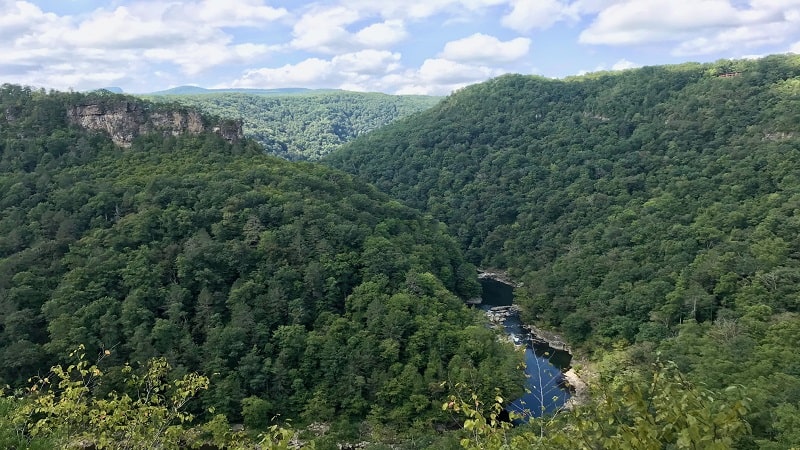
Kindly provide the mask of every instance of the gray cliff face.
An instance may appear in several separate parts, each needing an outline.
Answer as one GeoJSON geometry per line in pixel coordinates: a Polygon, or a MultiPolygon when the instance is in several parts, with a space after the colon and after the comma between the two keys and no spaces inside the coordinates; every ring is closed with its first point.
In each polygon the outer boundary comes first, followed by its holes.
{"type": "Polygon", "coordinates": [[[165,135],[199,134],[208,131],[217,133],[229,142],[235,142],[243,138],[242,123],[238,121],[223,121],[213,124],[205,123],[202,116],[196,111],[182,111],[150,110],[147,105],[129,101],[116,101],[76,105],[69,107],[67,111],[67,118],[70,123],[86,129],[108,133],[116,144],[123,147],[130,147],[133,140],[140,135],[150,133],[161,133],[165,135]]]}

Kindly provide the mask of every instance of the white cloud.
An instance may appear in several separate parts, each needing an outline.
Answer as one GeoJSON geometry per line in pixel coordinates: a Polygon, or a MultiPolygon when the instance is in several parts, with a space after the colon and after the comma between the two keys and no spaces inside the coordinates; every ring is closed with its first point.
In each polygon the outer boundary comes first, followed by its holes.
{"type": "Polygon", "coordinates": [[[385,19],[418,20],[426,19],[441,13],[447,13],[451,15],[471,14],[480,13],[489,7],[507,4],[511,0],[383,0],[379,1],[373,0],[342,0],[338,2],[343,6],[360,12],[365,15],[377,15],[385,19]]]}
{"type": "Polygon", "coordinates": [[[198,3],[194,2],[182,5],[182,9],[187,18],[212,27],[262,27],[272,22],[287,16],[289,12],[284,8],[276,8],[266,5],[260,0],[204,0],[198,3]]]}
{"type": "Polygon", "coordinates": [[[388,19],[372,23],[355,32],[348,29],[359,21],[375,20],[375,13],[370,13],[365,9],[350,8],[340,5],[329,7],[314,7],[301,16],[293,26],[293,38],[289,47],[310,52],[330,55],[370,48],[375,49],[387,49],[405,39],[408,35],[406,30],[404,21],[400,19],[388,19]]]}
{"type": "Polygon", "coordinates": [[[747,6],[734,6],[730,0],[673,0],[667,5],[659,0],[630,0],[623,3],[614,3],[601,10],[591,25],[580,34],[579,41],[586,44],[625,45],[671,42],[677,43],[671,54],[680,56],[719,53],[743,48],[752,49],[764,46],[779,44],[796,33],[800,26],[800,0],[751,0],[747,6]]]}
{"type": "Polygon", "coordinates": [[[512,10],[502,18],[502,24],[507,27],[516,31],[524,33],[536,29],[545,29],[560,21],[568,19],[577,19],[572,12],[568,4],[558,0],[510,0],[512,10]]]}
{"type": "Polygon", "coordinates": [[[355,40],[362,45],[369,48],[388,48],[397,43],[405,39],[408,35],[402,20],[395,19],[370,25],[362,29],[355,34],[355,40]]]}
{"type": "Polygon", "coordinates": [[[332,65],[330,61],[317,58],[311,58],[296,64],[288,64],[278,68],[265,68],[249,71],[245,73],[244,77],[234,82],[232,86],[239,87],[289,87],[304,86],[315,87],[324,86],[329,80],[332,74],[332,65]]]}
{"type": "Polygon", "coordinates": [[[492,76],[499,75],[502,71],[485,66],[479,66],[459,63],[445,59],[437,58],[425,60],[419,70],[420,78],[424,81],[429,81],[435,84],[460,84],[488,78],[492,76]]]}
{"type": "Polygon", "coordinates": [[[707,36],[699,37],[683,42],[674,49],[672,53],[679,56],[707,54],[737,50],[752,49],[767,45],[780,44],[789,35],[794,27],[786,23],[778,23],[759,26],[745,26],[729,29],[707,36]]]}
{"type": "Polygon", "coordinates": [[[531,40],[527,38],[517,38],[504,42],[493,36],[480,33],[476,33],[468,37],[446,43],[443,50],[439,56],[445,59],[462,62],[501,63],[507,63],[519,60],[527,55],[530,48],[531,40]]]}
{"type": "Polygon", "coordinates": [[[308,87],[329,87],[360,91],[377,91],[404,94],[442,95],[447,94],[458,88],[502,74],[504,71],[483,65],[465,64],[440,58],[426,59],[418,69],[403,68],[400,54],[382,50],[364,50],[336,56],[328,60],[317,58],[310,58],[295,64],[290,64],[275,68],[263,68],[246,71],[242,77],[229,85],[235,87],[271,88],[303,86],[308,87]]]}
{"type": "Polygon", "coordinates": [[[262,88],[285,87],[333,87],[360,90],[371,90],[374,84],[372,80],[377,79],[400,68],[399,62],[402,55],[383,50],[365,50],[338,55],[329,60],[317,58],[310,58],[295,64],[289,64],[276,68],[264,68],[249,70],[240,78],[231,84],[235,87],[257,87],[262,88]]]}
{"type": "Polygon", "coordinates": [[[380,81],[385,85],[391,87],[391,91],[397,94],[433,95],[445,95],[470,84],[476,83],[506,73],[502,70],[481,65],[465,64],[440,58],[426,59],[418,69],[406,71],[402,73],[388,75],[380,81]]]}
{"type": "Polygon", "coordinates": [[[641,67],[641,65],[622,58],[612,65],[611,70],[616,71],[626,70],[629,69],[641,67]]]}
{"type": "Polygon", "coordinates": [[[58,17],[53,14],[46,14],[37,6],[31,3],[22,1],[13,2],[9,1],[0,2],[0,42],[4,41],[10,42],[14,39],[29,33],[42,31],[47,26],[59,21],[58,17]]]}
{"type": "Polygon", "coordinates": [[[290,45],[297,49],[334,54],[351,46],[352,37],[345,27],[361,19],[358,11],[342,7],[315,9],[306,13],[294,24],[293,31],[294,38],[290,45]]]}
{"type": "Polygon", "coordinates": [[[213,0],[192,1],[179,4],[157,1],[140,1],[113,8],[103,7],[78,15],[60,17],[52,13],[45,13],[31,2],[0,0],[0,76],[14,71],[23,73],[15,77],[16,82],[64,89],[70,87],[83,89],[111,83],[126,77],[135,79],[137,74],[154,72],[153,64],[177,65],[185,74],[194,75],[213,67],[231,63],[252,61],[269,53],[273,49],[261,43],[233,43],[233,37],[222,28],[261,27],[286,16],[287,10],[266,6],[262,0],[228,0],[223,4],[213,0]]]}
{"type": "Polygon", "coordinates": [[[790,53],[800,54],[800,41],[799,41],[790,46],[790,47],[788,51],[790,53]]]}
{"type": "Polygon", "coordinates": [[[641,67],[641,65],[623,58],[612,64],[610,68],[605,64],[600,64],[596,66],[591,70],[582,69],[577,71],[576,75],[580,76],[595,72],[616,71],[621,71],[641,67]]]}
{"type": "Polygon", "coordinates": [[[658,41],[673,41],[683,39],[687,33],[734,25],[740,23],[740,18],[735,9],[725,0],[672,0],[666,8],[662,0],[633,0],[622,4],[615,4],[601,11],[593,23],[581,33],[579,39],[581,43],[618,45],[637,44],[658,41]]]}
{"type": "Polygon", "coordinates": [[[184,72],[189,75],[196,75],[209,68],[225,64],[250,61],[267,54],[272,50],[269,46],[248,43],[235,45],[228,45],[224,42],[212,43],[196,44],[192,43],[178,47],[168,48],[151,48],[143,51],[143,56],[151,60],[175,64],[181,67],[184,72]]]}
{"type": "Polygon", "coordinates": [[[372,49],[339,55],[333,58],[332,62],[336,69],[345,73],[350,73],[374,75],[383,74],[395,71],[400,67],[399,63],[401,58],[401,54],[382,50],[370,50],[372,49]]]}
{"type": "Polygon", "coordinates": [[[190,32],[190,23],[170,22],[162,21],[160,15],[156,11],[152,13],[138,14],[123,6],[110,11],[98,10],[89,18],[79,24],[77,28],[56,30],[38,37],[40,41],[50,42],[54,44],[63,43],[79,48],[130,49],[139,49],[155,47],[180,45],[192,40],[196,41],[208,39],[214,35],[213,30],[206,28],[200,28],[190,32]]]}

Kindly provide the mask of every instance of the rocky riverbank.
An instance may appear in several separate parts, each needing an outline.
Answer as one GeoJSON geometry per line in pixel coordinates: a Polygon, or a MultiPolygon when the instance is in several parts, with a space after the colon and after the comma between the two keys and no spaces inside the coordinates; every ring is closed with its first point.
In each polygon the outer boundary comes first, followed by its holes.
{"type": "Polygon", "coordinates": [[[530,334],[531,341],[535,344],[547,345],[556,350],[560,350],[572,354],[572,352],[569,346],[563,338],[558,334],[541,329],[533,325],[524,324],[523,326],[530,334]]]}
{"type": "Polygon", "coordinates": [[[585,404],[589,401],[589,390],[588,386],[580,376],[576,372],[573,367],[571,368],[563,374],[565,382],[571,394],[564,407],[567,409],[572,409],[573,407],[585,404]]]}
{"type": "Polygon", "coordinates": [[[497,281],[505,284],[510,286],[514,288],[520,287],[522,283],[518,283],[512,280],[506,272],[497,270],[478,270],[478,279],[489,279],[497,281]]]}

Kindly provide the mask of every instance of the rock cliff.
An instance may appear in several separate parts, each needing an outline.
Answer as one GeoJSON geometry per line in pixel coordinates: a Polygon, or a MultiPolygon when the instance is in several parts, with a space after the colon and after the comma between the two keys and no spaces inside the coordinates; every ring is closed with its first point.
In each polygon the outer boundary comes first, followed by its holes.
{"type": "Polygon", "coordinates": [[[162,133],[166,135],[198,134],[208,131],[217,133],[229,142],[235,142],[243,138],[242,125],[240,121],[226,120],[219,120],[215,123],[208,123],[200,113],[190,110],[166,109],[145,103],[125,100],[105,100],[96,102],[69,106],[67,110],[67,118],[70,123],[91,130],[108,133],[116,144],[125,147],[130,147],[133,140],[139,135],[149,133],[162,133]]]}

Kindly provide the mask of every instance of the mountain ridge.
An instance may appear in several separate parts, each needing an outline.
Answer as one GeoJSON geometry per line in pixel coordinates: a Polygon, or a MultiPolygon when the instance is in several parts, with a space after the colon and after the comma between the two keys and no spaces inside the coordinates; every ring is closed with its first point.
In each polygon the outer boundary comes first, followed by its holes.
{"type": "Polygon", "coordinates": [[[562,332],[573,348],[617,361],[611,366],[632,367],[673,359],[692,381],[710,386],[745,386],[756,400],[752,420],[755,437],[769,448],[771,439],[783,440],[773,448],[786,448],[800,443],[774,416],[775,411],[800,408],[800,357],[788,350],[799,343],[786,330],[800,330],[800,208],[800,138],[800,55],[774,55],[759,59],[658,66],[558,80],[510,74],[457,91],[433,108],[356,139],[325,159],[326,163],[358,176],[394,197],[446,223],[470,261],[479,266],[505,268],[523,286],[514,293],[527,321],[562,332]]]}

